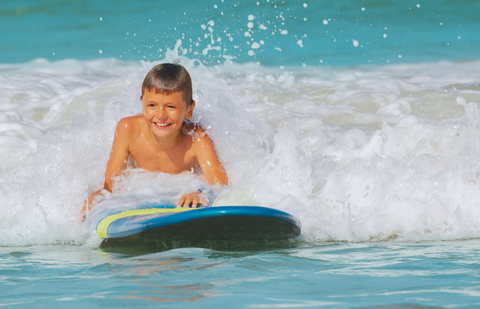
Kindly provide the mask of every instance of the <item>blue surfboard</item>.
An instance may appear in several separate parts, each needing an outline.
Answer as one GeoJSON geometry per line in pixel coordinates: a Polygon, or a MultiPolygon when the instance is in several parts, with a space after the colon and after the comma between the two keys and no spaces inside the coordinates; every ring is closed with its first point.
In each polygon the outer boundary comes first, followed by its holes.
{"type": "Polygon", "coordinates": [[[200,247],[218,249],[226,248],[233,249],[237,247],[264,247],[274,244],[287,243],[301,233],[301,222],[290,214],[276,209],[256,206],[222,206],[193,208],[183,207],[179,208],[172,205],[156,205],[148,208],[128,210],[106,217],[98,223],[96,230],[97,235],[104,240],[102,244],[103,248],[123,246],[138,247],[154,247],[150,251],[160,251],[180,247],[200,247]]]}

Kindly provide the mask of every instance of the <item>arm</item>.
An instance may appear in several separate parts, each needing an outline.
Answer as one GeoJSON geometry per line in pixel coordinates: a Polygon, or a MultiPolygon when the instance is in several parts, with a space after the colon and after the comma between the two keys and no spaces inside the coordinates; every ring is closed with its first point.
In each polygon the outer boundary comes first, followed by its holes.
{"type": "Polygon", "coordinates": [[[207,134],[203,134],[200,138],[195,140],[194,145],[198,162],[207,182],[211,185],[217,184],[228,185],[228,177],[218,157],[212,140],[208,136],[207,134]]]}
{"type": "Polygon", "coordinates": [[[132,133],[131,131],[133,127],[132,122],[127,118],[123,118],[118,124],[115,133],[112,148],[106,170],[104,187],[91,195],[89,197],[85,203],[82,210],[83,214],[83,219],[85,219],[87,206],[88,204],[88,209],[91,210],[93,201],[97,196],[102,195],[101,192],[104,189],[111,192],[113,187],[112,178],[120,175],[126,168],[127,161],[130,153],[129,148],[130,140],[132,133]]]}
{"type": "Polygon", "coordinates": [[[112,178],[115,177],[120,176],[122,172],[126,169],[127,163],[130,153],[130,144],[132,136],[133,130],[134,125],[132,120],[128,118],[123,118],[118,124],[116,129],[113,143],[112,148],[109,159],[107,165],[105,176],[105,182],[104,189],[111,192],[113,187],[113,182],[112,178]]]}
{"type": "MultiPolygon", "coordinates": [[[[196,153],[197,160],[208,183],[211,185],[217,184],[228,185],[228,177],[216,153],[213,142],[206,134],[201,134],[203,135],[195,140],[193,146],[196,153]]],[[[205,200],[201,200],[199,196],[202,192],[198,191],[196,193],[184,194],[177,204],[178,207],[191,204],[195,208],[199,204],[207,205],[208,204],[205,200]]]]}

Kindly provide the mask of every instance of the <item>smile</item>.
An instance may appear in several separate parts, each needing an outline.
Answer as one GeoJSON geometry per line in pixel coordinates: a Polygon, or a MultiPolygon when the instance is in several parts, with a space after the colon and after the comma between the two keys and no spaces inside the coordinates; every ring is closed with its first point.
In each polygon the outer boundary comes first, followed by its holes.
{"type": "Polygon", "coordinates": [[[161,127],[166,127],[172,124],[170,123],[158,123],[154,122],[155,125],[161,127]]]}

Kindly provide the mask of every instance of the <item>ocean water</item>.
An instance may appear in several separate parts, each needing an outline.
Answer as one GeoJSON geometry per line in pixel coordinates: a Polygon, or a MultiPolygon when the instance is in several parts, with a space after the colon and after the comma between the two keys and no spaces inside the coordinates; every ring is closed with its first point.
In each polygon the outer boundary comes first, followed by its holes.
{"type": "MultiPolygon", "coordinates": [[[[480,78],[478,1],[287,1],[181,1],[169,4],[162,1],[25,1],[0,3],[0,173],[0,306],[17,307],[198,307],[279,308],[316,307],[339,308],[476,308],[480,303],[479,263],[480,211],[480,131],[479,124],[480,78]],[[80,224],[80,210],[86,197],[101,187],[116,125],[121,118],[140,113],[140,86],[146,73],[157,63],[179,61],[192,75],[196,105],[193,120],[208,129],[231,182],[227,188],[214,187],[213,205],[263,205],[291,213],[302,221],[302,233],[294,247],[264,251],[214,250],[187,248],[136,256],[102,250],[91,228],[80,224]]],[[[188,173],[177,175],[146,173],[128,170],[106,200],[150,200],[173,192],[178,195],[205,185],[199,176],[188,173]]]]}

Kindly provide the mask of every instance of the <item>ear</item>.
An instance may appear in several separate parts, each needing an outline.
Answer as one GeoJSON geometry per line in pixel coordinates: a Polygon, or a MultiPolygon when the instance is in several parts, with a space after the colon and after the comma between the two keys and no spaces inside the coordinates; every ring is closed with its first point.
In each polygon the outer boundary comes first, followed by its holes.
{"type": "Polygon", "coordinates": [[[191,104],[187,110],[186,118],[189,120],[192,118],[194,109],[195,107],[195,103],[196,105],[195,100],[194,102],[193,100],[191,104]]]}

